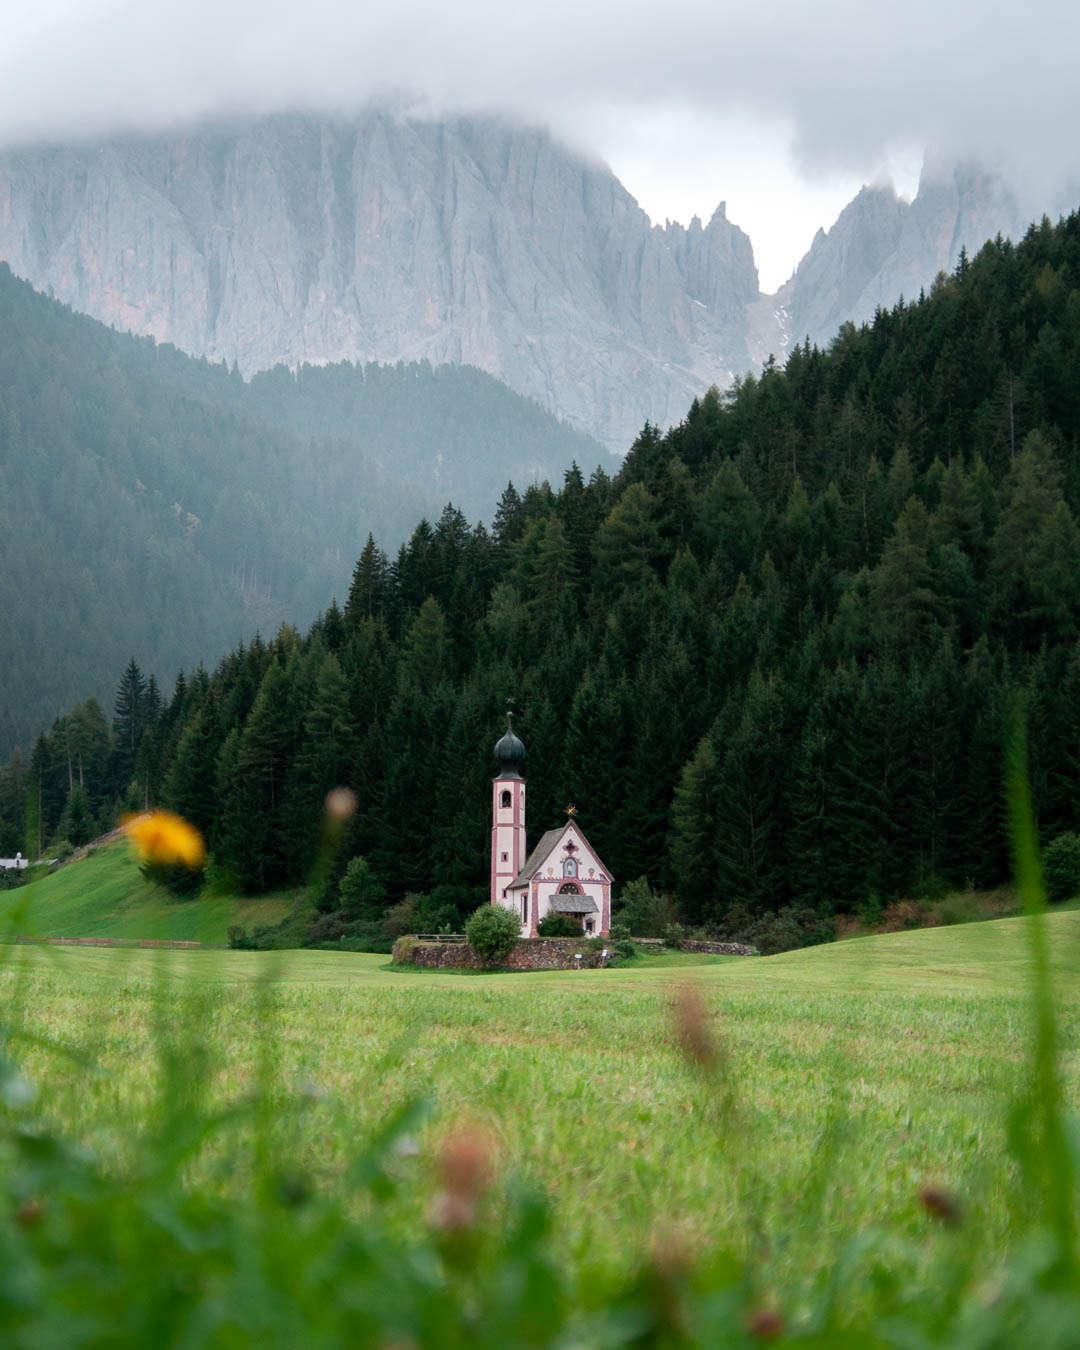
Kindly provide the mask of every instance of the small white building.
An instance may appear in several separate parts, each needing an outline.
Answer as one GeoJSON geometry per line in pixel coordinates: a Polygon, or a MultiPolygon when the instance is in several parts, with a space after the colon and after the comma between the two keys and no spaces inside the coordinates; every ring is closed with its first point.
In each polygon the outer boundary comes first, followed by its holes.
{"type": "Polygon", "coordinates": [[[0,870],[22,870],[28,867],[28,859],[22,856],[21,852],[17,852],[14,858],[0,858],[0,870]]]}
{"type": "Polygon", "coordinates": [[[493,781],[491,868],[491,902],[512,910],[519,916],[523,936],[536,936],[539,922],[553,910],[579,920],[584,934],[606,936],[610,926],[611,877],[572,815],[564,826],[545,832],[530,854],[526,855],[525,798],[526,787],[521,769],[525,756],[525,746],[512,730],[512,717],[508,715],[507,731],[493,749],[500,769],[493,781]]]}

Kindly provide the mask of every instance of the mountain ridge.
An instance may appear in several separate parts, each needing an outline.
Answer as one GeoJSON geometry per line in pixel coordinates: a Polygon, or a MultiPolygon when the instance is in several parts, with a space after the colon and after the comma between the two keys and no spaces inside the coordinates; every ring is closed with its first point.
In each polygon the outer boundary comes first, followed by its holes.
{"type": "Polygon", "coordinates": [[[548,132],[479,116],[427,121],[371,109],[351,118],[284,114],[78,145],[31,146],[0,153],[0,256],[34,286],[99,319],[251,373],[284,365],[415,361],[475,365],[621,454],[644,424],[672,425],[710,384],[722,386],[806,338],[824,347],[843,322],[860,323],[954,267],[962,244],[972,253],[999,232],[1019,239],[1033,213],[995,174],[973,165],[929,161],[911,203],[881,184],[864,187],[828,230],[820,230],[793,274],[773,296],[761,293],[750,240],[719,205],[707,221],[653,223],[609,168],[562,146],[548,132]]]}
{"type": "Polygon", "coordinates": [[[732,375],[748,362],[740,314],[758,290],[750,240],[719,211],[705,227],[655,226],[610,171],[563,151],[547,133],[475,118],[425,124],[372,111],[350,122],[286,115],[168,138],[118,138],[98,146],[30,148],[0,156],[0,255],[37,287],[102,320],[238,366],[244,375],[279,364],[415,360],[476,365],[621,450],[645,420],[677,420],[694,395],[717,378],[717,361],[732,375]]]}

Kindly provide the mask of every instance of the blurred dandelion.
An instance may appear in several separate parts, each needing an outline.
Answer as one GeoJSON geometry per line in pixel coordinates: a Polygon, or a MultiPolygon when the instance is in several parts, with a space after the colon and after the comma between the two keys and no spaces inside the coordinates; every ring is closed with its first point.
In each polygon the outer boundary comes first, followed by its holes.
{"type": "Polygon", "coordinates": [[[720,1053],[710,1032],[707,1008],[699,990],[686,984],[677,990],[673,1005],[673,1017],[676,1039],[686,1055],[702,1068],[708,1070],[716,1067],[720,1059],[720,1053]]]}
{"type": "Polygon", "coordinates": [[[448,1231],[464,1229],[472,1225],[477,1202],[489,1185],[493,1174],[494,1143],[489,1134],[481,1128],[469,1126],[458,1129],[444,1140],[440,1149],[438,1162],[442,1187],[435,1200],[432,1213],[432,1226],[448,1231]]]}
{"type": "Polygon", "coordinates": [[[764,1308],[751,1313],[746,1320],[746,1326],[749,1333],[755,1340],[762,1341],[774,1340],[781,1336],[786,1328],[782,1315],[774,1309],[764,1308]]]}
{"type": "Polygon", "coordinates": [[[31,1228],[37,1226],[44,1216],[44,1208],[40,1201],[32,1197],[22,1201],[16,1211],[16,1221],[22,1228],[31,1228]]]}
{"type": "Polygon", "coordinates": [[[181,817],[165,810],[155,810],[124,819],[123,828],[137,854],[144,863],[165,866],[182,866],[195,871],[203,867],[206,857],[205,844],[198,830],[181,817]]]}
{"type": "Polygon", "coordinates": [[[357,806],[357,799],[355,793],[347,787],[337,787],[327,793],[324,804],[327,815],[336,820],[343,821],[348,819],[355,813],[357,806]]]}
{"type": "Polygon", "coordinates": [[[933,1217],[950,1226],[958,1225],[963,1216],[963,1208],[959,1200],[954,1194],[943,1188],[935,1186],[926,1186],[919,1193],[920,1203],[925,1211],[933,1217]]]}

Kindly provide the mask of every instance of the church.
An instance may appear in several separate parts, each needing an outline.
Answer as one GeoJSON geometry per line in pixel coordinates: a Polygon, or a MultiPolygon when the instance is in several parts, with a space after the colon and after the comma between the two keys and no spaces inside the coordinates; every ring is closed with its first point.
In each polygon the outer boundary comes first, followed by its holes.
{"type": "Polygon", "coordinates": [[[567,824],[544,833],[531,852],[527,854],[525,784],[522,769],[526,748],[512,729],[512,714],[508,714],[507,730],[493,748],[499,769],[493,781],[490,902],[514,911],[519,918],[523,937],[536,936],[539,922],[553,911],[580,921],[583,935],[605,936],[609,933],[612,878],[569,811],[567,824]]]}

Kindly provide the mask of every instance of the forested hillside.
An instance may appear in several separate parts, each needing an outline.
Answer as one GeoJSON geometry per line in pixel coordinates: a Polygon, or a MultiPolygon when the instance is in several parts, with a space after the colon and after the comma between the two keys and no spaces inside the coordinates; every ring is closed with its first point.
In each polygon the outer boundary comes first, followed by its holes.
{"type": "Polygon", "coordinates": [[[110,689],[134,650],[148,670],[168,671],[212,659],[259,626],[272,632],[284,620],[308,623],[336,590],[343,596],[355,556],[370,528],[396,544],[423,513],[438,511],[449,497],[488,515],[505,480],[559,472],[575,456],[607,457],[605,452],[478,370],[409,366],[268,372],[250,385],[225,369],[108,329],[37,294],[0,263],[0,606],[8,635],[0,647],[0,755],[31,738],[74,699],[110,689]]]}
{"type": "MultiPolygon", "coordinates": [[[[453,919],[486,892],[491,745],[510,695],[528,751],[530,837],[556,823],[568,802],[620,883],[643,875],[675,895],[684,921],[729,930],[790,904],[825,914],[936,885],[999,882],[1007,871],[1001,797],[1002,737],[1013,695],[1029,697],[1035,806],[1046,838],[1080,825],[1080,528],[1080,385],[1080,215],[1032,229],[1021,244],[991,243],[926,296],[840,333],[827,352],[804,348],[723,398],[710,391],[667,436],[646,426],[615,479],[569,470],[559,488],[506,489],[490,533],[448,509],[433,527],[422,523],[392,561],[370,540],[357,564],[344,610],[332,606],[307,634],[250,642],[152,708],[129,669],[112,742],[95,712],[101,771],[86,777],[84,811],[101,813],[134,775],[138,792],[180,810],[208,834],[217,867],[254,889],[302,879],[311,863],[324,791],[348,782],[360,799],[344,855],[368,860],[357,916],[371,922],[408,892],[426,892],[425,921],[453,919]]],[[[40,739],[18,791],[8,770],[9,831],[22,838],[21,802],[32,802],[34,843],[71,826],[69,747],[85,706],[40,739]]]]}

